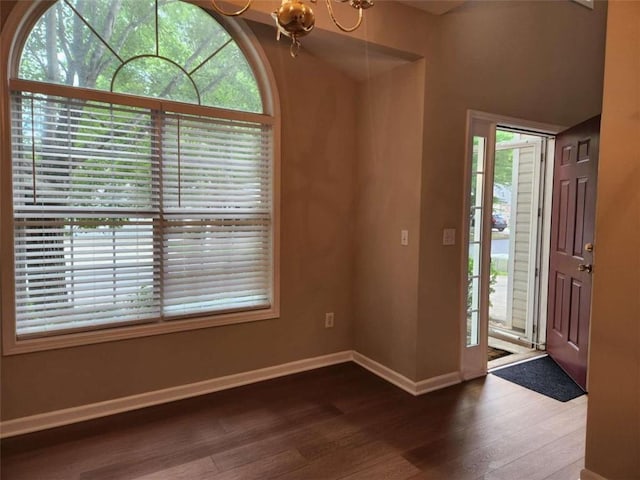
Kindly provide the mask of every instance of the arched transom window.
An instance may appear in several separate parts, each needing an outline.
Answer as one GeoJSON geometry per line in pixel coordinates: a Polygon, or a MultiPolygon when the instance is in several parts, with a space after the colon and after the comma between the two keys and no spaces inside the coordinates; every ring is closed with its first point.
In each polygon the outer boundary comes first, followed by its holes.
{"type": "Polygon", "coordinates": [[[175,0],[59,0],[41,17],[30,33],[24,47],[20,61],[18,76],[24,79],[123,93],[250,112],[263,112],[262,103],[257,83],[251,68],[238,45],[226,30],[206,12],[195,5],[175,0]]]}
{"type": "Polygon", "coordinates": [[[85,330],[121,331],[146,325],[151,333],[263,318],[277,315],[274,282],[274,117],[266,113],[261,94],[268,86],[258,80],[236,34],[232,35],[206,11],[190,3],[176,0],[58,0],[37,18],[29,32],[15,37],[24,39],[10,83],[12,210],[14,281],[14,334],[16,345],[33,337],[71,335],[85,330]]]}

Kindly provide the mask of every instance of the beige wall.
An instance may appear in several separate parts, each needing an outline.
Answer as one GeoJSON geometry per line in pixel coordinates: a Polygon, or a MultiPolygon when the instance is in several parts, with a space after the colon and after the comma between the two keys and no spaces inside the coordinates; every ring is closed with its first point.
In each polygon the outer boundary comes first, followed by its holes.
{"type": "Polygon", "coordinates": [[[467,108],[531,120],[569,126],[600,112],[601,104],[606,4],[598,0],[593,11],[570,1],[472,2],[441,17],[435,36],[432,57],[428,60],[425,96],[424,155],[422,170],[422,217],[420,241],[419,310],[417,371],[419,380],[458,371],[460,332],[460,228],[467,215],[461,212],[463,198],[465,118],[467,108]],[[442,228],[456,227],[458,246],[442,247],[442,228]]]}
{"type": "Polygon", "coordinates": [[[415,379],[418,302],[417,298],[420,212],[420,178],[422,155],[424,60],[399,67],[363,83],[358,105],[359,143],[356,183],[355,287],[355,350],[412,379],[415,379]],[[403,228],[409,231],[409,246],[402,246],[400,241],[403,228]]]}
{"type": "Polygon", "coordinates": [[[586,468],[610,480],[640,479],[640,157],[636,142],[640,137],[640,2],[611,1],[609,7],[604,92],[598,182],[598,190],[589,372],[589,403],[587,422],[586,468]]]}
{"type": "Polygon", "coordinates": [[[280,93],[282,114],[281,318],[272,320],[65,349],[6,357],[2,357],[2,420],[155,390],[352,348],[352,235],[354,164],[356,145],[351,128],[356,119],[356,84],[343,74],[310,56],[302,55],[292,62],[286,45],[276,44],[272,29],[258,28],[261,42],[272,66],[280,93]],[[335,312],[335,329],[324,329],[324,314],[327,310],[335,312]]]}

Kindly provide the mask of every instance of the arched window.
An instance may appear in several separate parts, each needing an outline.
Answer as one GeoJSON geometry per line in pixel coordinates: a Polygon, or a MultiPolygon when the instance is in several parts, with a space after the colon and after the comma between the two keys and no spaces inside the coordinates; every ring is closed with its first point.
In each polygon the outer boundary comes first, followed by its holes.
{"type": "MultiPolygon", "coordinates": [[[[12,199],[12,246],[14,274],[12,336],[16,346],[34,337],[93,338],[78,331],[111,329],[120,339],[132,330],[136,335],[272,317],[278,314],[274,271],[277,206],[274,202],[274,135],[276,120],[261,94],[269,90],[264,80],[257,78],[241,46],[243,39],[229,33],[210,13],[190,3],[176,0],[58,0],[37,18],[17,51],[9,78],[12,199]]],[[[103,341],[102,334],[88,341],[103,341]]]]}
{"type": "Polygon", "coordinates": [[[178,0],[59,0],[41,16],[28,36],[20,58],[18,77],[24,79],[122,93],[249,112],[263,112],[262,103],[255,75],[238,45],[227,31],[209,14],[197,6],[178,0]]]}

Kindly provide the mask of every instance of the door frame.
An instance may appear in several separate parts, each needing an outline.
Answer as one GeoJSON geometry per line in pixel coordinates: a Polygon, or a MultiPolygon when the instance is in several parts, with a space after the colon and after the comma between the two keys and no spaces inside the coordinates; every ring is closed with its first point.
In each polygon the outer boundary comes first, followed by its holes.
{"type": "MultiPolygon", "coordinates": [[[[489,272],[487,268],[481,269],[481,295],[479,318],[479,342],[475,345],[467,346],[467,308],[468,248],[470,232],[469,217],[470,207],[469,192],[471,184],[471,157],[473,153],[473,139],[474,131],[483,130],[487,132],[487,157],[495,156],[495,131],[498,126],[525,130],[553,137],[564,130],[565,126],[532,121],[474,110],[468,110],[466,115],[464,173],[464,186],[463,199],[460,262],[460,278],[464,279],[461,283],[459,303],[460,309],[460,374],[462,381],[487,375],[488,323],[489,323],[488,292],[489,272]]],[[[541,240],[538,245],[540,258],[549,259],[552,187],[555,141],[551,137],[547,143],[547,163],[545,171],[541,177],[549,187],[543,193],[541,240]]],[[[538,302],[536,307],[540,315],[538,334],[546,330],[546,311],[547,291],[544,287],[548,281],[548,262],[542,261],[539,273],[541,287],[536,298],[538,302]]],[[[482,250],[480,256],[484,266],[490,261],[490,244],[487,248],[486,238],[490,238],[491,210],[483,208],[482,250]]],[[[493,176],[493,159],[486,170],[486,174],[493,176]]],[[[488,192],[483,189],[486,201],[493,192],[488,192]]]]}

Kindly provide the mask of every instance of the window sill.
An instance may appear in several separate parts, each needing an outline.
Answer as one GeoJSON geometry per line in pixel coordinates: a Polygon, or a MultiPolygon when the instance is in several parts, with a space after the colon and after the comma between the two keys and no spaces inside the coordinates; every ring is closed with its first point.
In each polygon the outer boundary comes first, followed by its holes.
{"type": "Polygon", "coordinates": [[[279,309],[276,305],[265,309],[220,314],[194,318],[153,323],[116,327],[108,329],[62,334],[52,336],[18,340],[12,336],[4,335],[2,356],[5,356],[94,344],[188,331],[213,327],[224,326],[279,318],[279,309]]]}

